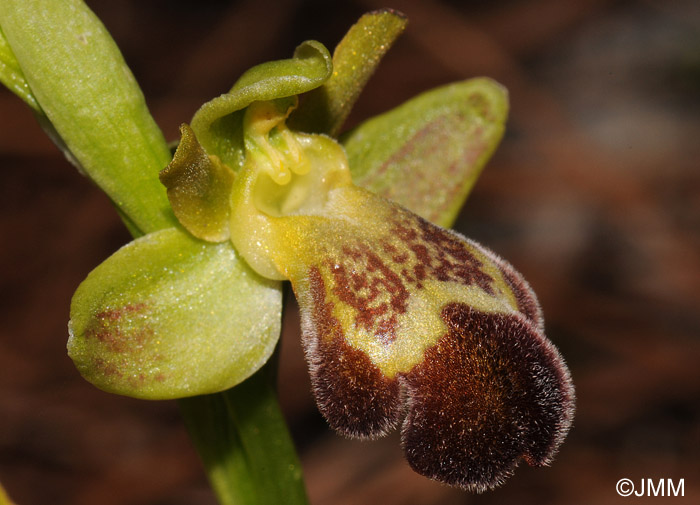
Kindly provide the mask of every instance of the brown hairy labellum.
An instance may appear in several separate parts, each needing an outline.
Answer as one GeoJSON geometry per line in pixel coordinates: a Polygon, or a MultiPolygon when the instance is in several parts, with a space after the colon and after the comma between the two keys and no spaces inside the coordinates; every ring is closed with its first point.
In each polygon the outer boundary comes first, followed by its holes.
{"type": "Polygon", "coordinates": [[[316,247],[311,264],[290,276],[302,309],[304,343],[317,405],[332,427],[347,436],[365,438],[382,436],[402,422],[402,442],[408,462],[415,471],[433,479],[474,491],[492,489],[510,476],[521,459],[534,466],[548,465],[571,425],[574,408],[574,392],[565,362],[543,332],[543,319],[537,300],[526,282],[508,263],[473,241],[433,225],[399,207],[384,201],[385,226],[366,230],[347,230],[347,223],[333,225],[323,233],[338,240],[326,240],[323,248],[316,247]]]}

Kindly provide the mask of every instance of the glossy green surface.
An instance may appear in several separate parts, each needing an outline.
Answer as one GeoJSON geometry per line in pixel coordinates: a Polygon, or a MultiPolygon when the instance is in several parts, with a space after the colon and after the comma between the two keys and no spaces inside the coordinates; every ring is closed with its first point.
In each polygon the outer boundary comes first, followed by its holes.
{"type": "Polygon", "coordinates": [[[279,337],[281,316],[281,294],[278,283],[261,278],[241,260],[229,243],[211,244],[195,239],[177,227],[145,235],[126,245],[92,271],[75,293],[71,306],[69,354],[84,377],[103,390],[135,397],[153,399],[176,398],[220,391],[238,384],[257,370],[268,360],[279,337]]]}

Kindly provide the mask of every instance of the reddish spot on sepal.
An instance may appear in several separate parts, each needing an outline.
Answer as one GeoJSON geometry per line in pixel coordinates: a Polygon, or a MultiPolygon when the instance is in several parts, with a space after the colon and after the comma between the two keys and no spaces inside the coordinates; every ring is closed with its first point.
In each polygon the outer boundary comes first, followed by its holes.
{"type": "Polygon", "coordinates": [[[137,304],[127,304],[121,307],[106,309],[95,314],[85,330],[85,336],[86,340],[96,339],[110,351],[116,353],[126,353],[133,352],[153,335],[153,331],[147,323],[134,330],[125,329],[130,318],[138,317],[149,308],[143,303],[137,304]]]}
{"type": "Polygon", "coordinates": [[[427,350],[423,361],[401,379],[407,390],[409,412],[403,426],[402,438],[407,459],[414,470],[428,477],[473,491],[482,491],[496,487],[511,475],[521,458],[533,466],[548,465],[572,423],[574,408],[574,393],[565,364],[554,346],[526,319],[518,315],[487,314],[476,311],[462,303],[446,306],[442,315],[450,331],[435,346],[427,350]]]}

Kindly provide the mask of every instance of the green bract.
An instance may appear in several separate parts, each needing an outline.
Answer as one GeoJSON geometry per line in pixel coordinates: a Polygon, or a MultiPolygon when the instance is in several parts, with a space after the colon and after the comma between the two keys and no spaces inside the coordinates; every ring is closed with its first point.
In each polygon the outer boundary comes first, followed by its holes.
{"type": "Polygon", "coordinates": [[[130,224],[133,232],[144,233],[175,225],[164,190],[157,178],[158,171],[170,160],[170,154],[161,132],[148,111],[141,91],[124,61],[116,45],[102,24],[80,0],[45,1],[41,0],[3,0],[0,4],[0,26],[33,96],[50,123],[49,129],[55,140],[73,162],[104,190],[130,224]]]}
{"type": "Polygon", "coordinates": [[[0,31],[0,82],[22,99],[28,105],[36,112],[40,112],[40,108],[30,89],[25,77],[10,47],[1,30],[0,31]]]}

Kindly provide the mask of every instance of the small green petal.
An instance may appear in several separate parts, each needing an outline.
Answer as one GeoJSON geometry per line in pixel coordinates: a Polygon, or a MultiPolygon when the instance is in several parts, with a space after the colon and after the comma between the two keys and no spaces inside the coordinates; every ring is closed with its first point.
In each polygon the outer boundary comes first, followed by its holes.
{"type": "Polygon", "coordinates": [[[180,129],[182,137],[172,161],[160,174],[160,180],[167,188],[167,194],[176,217],[185,228],[196,237],[213,242],[223,241],[229,239],[230,199],[230,192],[234,176],[232,170],[221,163],[217,156],[207,156],[189,126],[184,123],[180,129]]]}
{"type": "Polygon", "coordinates": [[[290,127],[303,131],[329,134],[336,136],[365,85],[386,53],[405,29],[407,22],[406,16],[397,11],[385,9],[364,14],[350,29],[335,49],[333,56],[333,75],[320,87],[310,92],[299,108],[290,118],[290,127]]]}
{"type": "Polygon", "coordinates": [[[503,134],[508,108],[507,91],[494,81],[484,78],[477,78],[431,90],[382,115],[367,121],[351,132],[343,140],[355,183],[398,203],[436,224],[446,227],[451,226],[481,170],[494,151],[503,134]]]}
{"type": "Polygon", "coordinates": [[[281,292],[279,284],[259,277],[238,256],[230,244],[210,244],[195,239],[175,227],[144,236],[123,247],[94,270],[78,288],[72,300],[68,351],[77,368],[86,379],[105,391],[147,399],[168,399],[217,392],[238,384],[262,366],[269,358],[279,337],[281,310],[281,292]]]}
{"type": "Polygon", "coordinates": [[[54,140],[79,167],[100,186],[120,210],[143,233],[174,225],[175,221],[168,204],[165,189],[158,181],[157,174],[170,160],[170,153],[161,132],[148,111],[143,95],[112,38],[99,20],[81,0],[48,1],[42,0],[1,0],[0,5],[0,26],[34,97],[50,122],[43,125],[54,140]]]}
{"type": "Polygon", "coordinates": [[[230,91],[204,104],[195,114],[190,125],[207,153],[216,153],[224,163],[236,171],[242,166],[244,159],[242,129],[243,109],[255,101],[266,101],[301,94],[317,87],[327,80],[332,71],[331,57],[327,49],[317,41],[306,41],[296,48],[294,58],[264,63],[250,69],[239,79],[230,91]]]}

